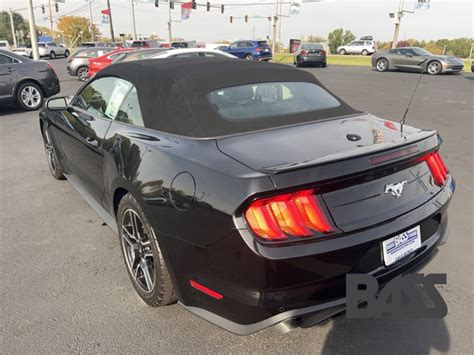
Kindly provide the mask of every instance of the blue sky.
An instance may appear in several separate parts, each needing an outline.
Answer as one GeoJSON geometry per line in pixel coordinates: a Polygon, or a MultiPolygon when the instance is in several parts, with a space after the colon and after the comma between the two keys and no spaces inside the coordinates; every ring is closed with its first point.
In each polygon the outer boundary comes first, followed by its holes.
{"type": "MultiPolygon", "coordinates": [[[[307,35],[311,34],[326,37],[331,30],[341,27],[353,31],[357,36],[372,35],[375,39],[384,41],[391,40],[393,32],[393,24],[387,13],[398,10],[399,0],[329,0],[319,3],[304,3],[299,14],[282,19],[282,38],[285,43],[291,38],[299,38],[302,34],[307,35]]],[[[214,9],[209,13],[202,7],[192,12],[190,19],[182,22],[173,22],[173,35],[190,40],[212,42],[224,39],[232,40],[252,37],[254,29],[256,37],[263,38],[269,33],[268,19],[250,19],[248,23],[241,19],[235,19],[231,25],[229,16],[237,17],[246,15],[267,17],[276,11],[272,0],[217,0],[213,3],[222,3],[227,4],[224,15],[220,13],[220,9],[214,9]],[[248,3],[267,3],[267,5],[249,6],[248,3]]],[[[399,39],[409,38],[426,39],[465,37],[473,37],[474,0],[431,0],[432,5],[429,10],[417,10],[415,14],[407,14],[403,19],[399,39]]],[[[154,7],[153,0],[138,0],[136,6],[137,32],[144,35],[155,33],[166,39],[167,4],[162,3],[158,9],[154,7]]],[[[111,0],[115,33],[131,33],[130,0],[111,0]]],[[[66,14],[89,16],[87,0],[65,0],[67,4],[60,4],[60,10],[54,17],[66,14]]],[[[106,0],[93,0],[93,19],[105,36],[109,36],[108,25],[100,25],[100,10],[106,9],[106,0]]],[[[26,8],[26,0],[0,0],[2,10],[22,8],[26,8]]],[[[46,26],[49,24],[39,8],[35,12],[37,24],[46,26]]],[[[176,5],[173,11],[173,21],[180,21],[180,6],[176,5]]],[[[415,0],[405,0],[405,9],[413,9],[415,0]]],[[[47,4],[47,0],[33,0],[34,6],[47,4]]],[[[284,12],[288,13],[289,5],[284,5],[284,12]]],[[[21,12],[26,17],[26,10],[21,12]]],[[[198,1],[205,4],[205,0],[198,1]]]]}

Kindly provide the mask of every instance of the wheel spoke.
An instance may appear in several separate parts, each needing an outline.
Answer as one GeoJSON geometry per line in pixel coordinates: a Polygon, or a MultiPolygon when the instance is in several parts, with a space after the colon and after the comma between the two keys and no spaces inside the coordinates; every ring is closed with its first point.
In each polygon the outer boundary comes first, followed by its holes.
{"type": "Polygon", "coordinates": [[[144,277],[146,285],[148,290],[150,290],[154,287],[153,286],[154,283],[149,270],[147,263],[145,259],[142,259],[140,263],[141,267],[144,277]]]}
{"type": "Polygon", "coordinates": [[[125,226],[122,226],[122,236],[123,238],[131,248],[134,248],[136,246],[137,242],[137,241],[134,236],[129,233],[125,226]]]}

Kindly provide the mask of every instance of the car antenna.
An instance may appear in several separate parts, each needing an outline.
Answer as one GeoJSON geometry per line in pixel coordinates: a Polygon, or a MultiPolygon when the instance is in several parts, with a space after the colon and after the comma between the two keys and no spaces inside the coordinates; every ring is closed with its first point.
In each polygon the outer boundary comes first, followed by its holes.
{"type": "MultiPolygon", "coordinates": [[[[423,77],[424,72],[423,67],[421,67],[421,71],[417,81],[417,83],[414,89],[409,102],[402,118],[399,122],[400,124],[400,128],[401,136],[403,136],[403,128],[406,121],[406,118],[416,93],[422,77],[423,77]]],[[[418,64],[421,65],[428,59],[426,59],[420,63],[418,64]]]]}

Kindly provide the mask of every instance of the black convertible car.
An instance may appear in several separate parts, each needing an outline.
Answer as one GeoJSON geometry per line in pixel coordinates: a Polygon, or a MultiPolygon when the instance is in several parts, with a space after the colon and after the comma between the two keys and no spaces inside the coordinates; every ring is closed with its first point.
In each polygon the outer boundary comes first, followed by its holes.
{"type": "Polygon", "coordinates": [[[248,334],[281,322],[307,327],[343,310],[345,306],[345,278],[347,273],[367,273],[375,276],[381,285],[398,275],[422,267],[447,237],[447,208],[455,185],[439,154],[441,139],[435,131],[422,130],[377,118],[368,113],[357,111],[327,90],[312,74],[282,65],[221,59],[197,58],[193,59],[157,59],[117,64],[102,70],[73,97],[49,99],[40,115],[40,125],[50,170],[56,179],[67,178],[119,237],[127,269],[134,287],[143,300],[151,306],[167,305],[177,300],[190,311],[234,333],[248,334]]]}

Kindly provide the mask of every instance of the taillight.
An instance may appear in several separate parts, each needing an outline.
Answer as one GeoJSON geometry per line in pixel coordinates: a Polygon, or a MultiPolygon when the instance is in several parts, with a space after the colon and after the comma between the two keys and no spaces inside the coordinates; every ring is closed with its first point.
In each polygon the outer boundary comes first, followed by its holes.
{"type": "Polygon", "coordinates": [[[304,56],[308,54],[309,53],[305,50],[301,50],[300,54],[304,56]]]}
{"type": "Polygon", "coordinates": [[[327,54],[326,51],[322,50],[320,52],[321,55],[326,55],[327,54]]]}
{"type": "Polygon", "coordinates": [[[52,65],[48,62],[48,69],[51,70],[54,74],[55,72],[55,71],[52,65]]]}
{"type": "Polygon", "coordinates": [[[311,189],[293,193],[283,194],[268,198],[259,199],[253,202],[247,209],[245,213],[245,218],[251,231],[261,238],[268,240],[279,240],[288,239],[288,236],[303,237],[307,237],[316,234],[328,234],[336,230],[330,221],[320,203],[315,195],[315,190],[311,189]]]}
{"type": "Polygon", "coordinates": [[[429,154],[423,157],[423,159],[427,164],[430,170],[434,180],[435,184],[439,186],[442,186],[446,180],[448,175],[448,171],[438,151],[429,154]]]}
{"type": "Polygon", "coordinates": [[[260,52],[264,50],[264,49],[259,47],[255,49],[257,50],[255,51],[260,52]]]}

